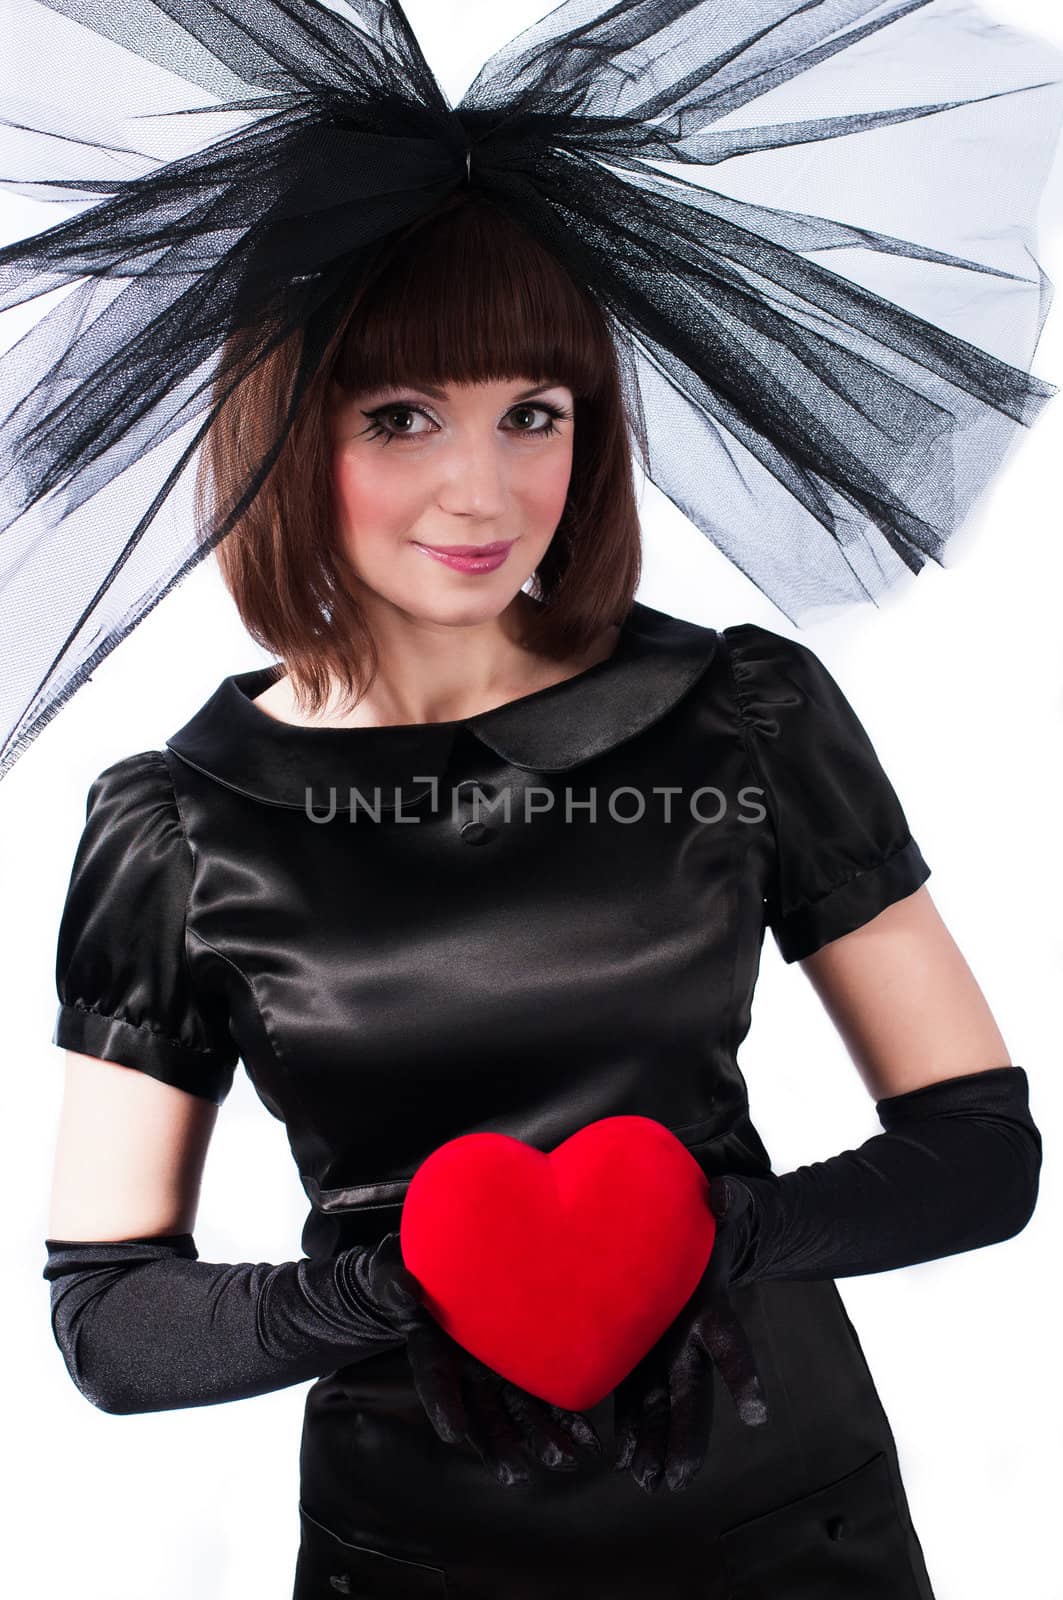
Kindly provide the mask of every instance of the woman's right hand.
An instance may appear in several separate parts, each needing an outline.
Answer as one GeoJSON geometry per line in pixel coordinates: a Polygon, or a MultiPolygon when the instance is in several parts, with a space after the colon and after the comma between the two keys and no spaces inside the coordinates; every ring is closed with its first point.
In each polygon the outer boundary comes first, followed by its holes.
{"type": "Polygon", "coordinates": [[[742,1424],[756,1427],[769,1422],[768,1406],[751,1344],[731,1304],[729,1290],[747,1268],[756,1237],[755,1215],[751,1193],[735,1174],[712,1176],[708,1196],[717,1224],[710,1257],[698,1285],[667,1331],[615,1389],[614,1412],[616,1432],[615,1467],[629,1471],[640,1488],[653,1495],[664,1482],[671,1491],[683,1491],[701,1468],[708,1451],[713,1415],[713,1368],[718,1368],[742,1424]]]}
{"type": "Polygon", "coordinates": [[[437,1435],[446,1443],[457,1444],[467,1440],[504,1486],[528,1482],[528,1455],[547,1468],[566,1471],[603,1452],[600,1438],[582,1413],[551,1405],[502,1377],[455,1341],[424,1306],[420,1283],[403,1263],[398,1230],[386,1234],[376,1245],[366,1247],[351,1259],[357,1286],[378,1316],[404,1337],[417,1393],[437,1435]]]}

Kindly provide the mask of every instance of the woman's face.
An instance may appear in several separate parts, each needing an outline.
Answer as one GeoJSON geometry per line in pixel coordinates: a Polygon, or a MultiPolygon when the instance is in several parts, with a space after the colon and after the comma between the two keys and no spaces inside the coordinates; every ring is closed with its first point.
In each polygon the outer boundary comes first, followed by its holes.
{"type": "Polygon", "coordinates": [[[538,566],[550,544],[565,505],[571,474],[573,439],[573,393],[567,386],[518,380],[429,389],[401,385],[350,393],[333,388],[333,475],[340,547],[359,581],[402,612],[442,622],[477,623],[502,612],[538,566]],[[427,547],[481,552],[477,567],[463,569],[428,552],[427,547]],[[493,560],[481,559],[491,547],[501,547],[493,560]]]}

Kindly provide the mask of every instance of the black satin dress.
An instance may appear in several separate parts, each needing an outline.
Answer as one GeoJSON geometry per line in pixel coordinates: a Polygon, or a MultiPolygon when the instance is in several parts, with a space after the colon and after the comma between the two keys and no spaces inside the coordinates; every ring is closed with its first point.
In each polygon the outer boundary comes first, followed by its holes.
{"type": "MultiPolygon", "coordinates": [[[[712,630],[635,603],[612,656],[566,681],[465,720],[424,725],[326,730],[284,725],[252,702],[281,671],[274,665],[230,676],[165,747],[116,762],[92,786],[93,842],[71,889],[59,962],[58,1045],[115,1060],[220,1103],[241,1058],[262,1103],[283,1122],[310,1205],[301,1247],[316,1258],[397,1227],[409,1178],[439,1144],[471,1131],[501,1131],[547,1151],[593,1120],[631,1112],[661,1120],[707,1171],[768,1172],[736,1055],[747,1029],[766,927],[789,963],[859,926],[921,885],[930,873],[856,713],[810,649],[753,623],[712,630]]],[[[855,1332],[833,1282],[751,1284],[734,1295],[759,1361],[772,1417],[764,1428],[744,1429],[718,1376],[710,1457],[685,1493],[648,1495],[607,1460],[614,1437],[611,1396],[589,1413],[607,1448],[603,1462],[504,1489],[473,1453],[441,1443],[420,1408],[402,1347],[322,1377],[308,1389],[301,1449],[300,1544],[293,1600],[402,1596],[487,1600],[933,1600],[889,1425],[855,1332]]]]}

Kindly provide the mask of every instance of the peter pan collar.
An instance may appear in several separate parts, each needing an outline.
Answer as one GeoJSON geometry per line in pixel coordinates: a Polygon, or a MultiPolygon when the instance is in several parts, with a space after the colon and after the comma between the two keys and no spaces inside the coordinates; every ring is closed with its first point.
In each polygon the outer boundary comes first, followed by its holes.
{"type": "Polygon", "coordinates": [[[375,788],[384,806],[396,804],[396,786],[405,805],[445,772],[456,737],[464,728],[513,767],[540,772],[562,771],[602,754],[648,728],[665,714],[704,672],[715,654],[718,631],[633,601],[611,656],[563,681],[468,718],[436,723],[358,728],[306,728],[282,722],[254,704],[254,698],[278,677],[278,663],[228,676],[189,721],[165,743],[182,760],[230,788],[266,803],[301,809],[331,791],[343,809],[349,788],[375,788]]]}

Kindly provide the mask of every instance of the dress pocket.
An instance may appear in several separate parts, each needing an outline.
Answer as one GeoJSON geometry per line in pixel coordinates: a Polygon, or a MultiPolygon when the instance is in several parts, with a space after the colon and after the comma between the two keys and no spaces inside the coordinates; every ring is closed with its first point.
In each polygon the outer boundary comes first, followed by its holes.
{"type": "Polygon", "coordinates": [[[869,1600],[924,1600],[926,1590],[919,1584],[910,1559],[906,1531],[895,1502],[886,1454],[882,1451],[851,1473],[809,1494],[723,1531],[720,1537],[731,1600],[869,1600]]]}
{"type": "Polygon", "coordinates": [[[363,1600],[416,1600],[448,1596],[448,1586],[444,1568],[395,1557],[367,1546],[348,1543],[310,1515],[300,1503],[299,1510],[301,1534],[292,1600],[363,1600]]]}

